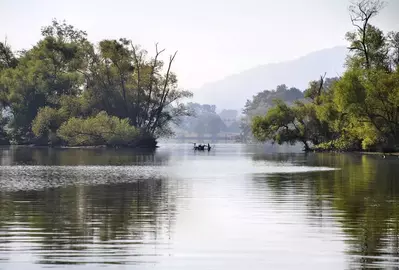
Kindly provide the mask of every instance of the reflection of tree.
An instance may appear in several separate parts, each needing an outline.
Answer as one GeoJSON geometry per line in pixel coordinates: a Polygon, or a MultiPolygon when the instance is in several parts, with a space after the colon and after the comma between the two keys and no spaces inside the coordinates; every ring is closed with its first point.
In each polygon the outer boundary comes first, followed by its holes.
{"type": "MultiPolygon", "coordinates": [[[[293,194],[302,196],[297,198],[306,198],[310,219],[314,220],[324,215],[335,216],[337,221],[341,223],[344,231],[347,236],[348,254],[354,259],[353,263],[364,267],[376,264],[386,260],[386,256],[395,257],[399,254],[399,186],[396,179],[399,174],[399,167],[396,160],[382,159],[377,157],[367,156],[320,154],[310,154],[307,159],[306,165],[335,167],[342,169],[330,172],[316,172],[296,174],[274,174],[262,179],[254,176],[254,181],[258,184],[266,184],[277,200],[284,201],[284,196],[293,194]],[[333,214],[330,207],[323,207],[327,204],[333,206],[333,214]]],[[[280,156],[276,160],[289,160],[289,156],[280,156]]],[[[254,158],[260,160],[259,156],[254,158]]]]}
{"type": "MultiPolygon", "coordinates": [[[[7,236],[16,236],[12,228],[22,228],[29,240],[39,245],[41,250],[39,258],[40,263],[68,264],[102,260],[106,263],[122,263],[131,256],[142,254],[144,252],[135,252],[136,249],[143,248],[146,243],[156,244],[165,234],[166,229],[170,230],[169,226],[173,226],[175,207],[175,198],[168,195],[169,193],[166,181],[160,178],[126,183],[95,185],[81,185],[40,190],[0,192],[0,242],[7,251],[7,245],[13,243],[13,239],[7,236]]],[[[50,182],[55,175],[47,175],[50,182]]],[[[144,255],[158,255],[150,253],[144,255]]]]}
{"type": "Polygon", "coordinates": [[[0,150],[0,161],[2,165],[13,165],[17,164],[30,165],[133,165],[131,164],[138,165],[148,164],[155,165],[162,164],[168,161],[168,156],[162,155],[153,150],[147,149],[136,150],[128,149],[109,149],[103,148],[83,149],[75,148],[63,149],[41,148],[19,147],[8,147],[10,148],[0,150]]]}

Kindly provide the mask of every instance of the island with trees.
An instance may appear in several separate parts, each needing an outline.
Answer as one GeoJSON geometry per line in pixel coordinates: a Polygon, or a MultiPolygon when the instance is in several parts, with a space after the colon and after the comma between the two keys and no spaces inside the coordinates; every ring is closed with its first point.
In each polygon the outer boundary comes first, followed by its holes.
{"type": "MultiPolygon", "coordinates": [[[[384,6],[384,2],[379,0],[360,0],[350,5],[350,16],[354,31],[346,33],[346,38],[349,43],[349,51],[346,64],[346,71],[339,78],[328,78],[324,75],[319,80],[310,82],[302,99],[295,100],[291,105],[279,99],[274,100],[274,106],[268,109],[264,115],[256,115],[250,120],[251,131],[256,139],[262,141],[270,141],[280,144],[287,143],[291,144],[302,143],[305,151],[399,151],[399,32],[393,32],[385,33],[370,23],[384,6]]],[[[248,104],[249,111],[253,110],[252,104],[248,104]]]]}
{"type": "Polygon", "coordinates": [[[192,96],[191,92],[179,89],[177,77],[172,71],[172,65],[177,53],[170,56],[169,60],[166,64],[160,58],[164,50],[155,45],[155,53],[151,58],[148,52],[124,38],[117,40],[103,40],[96,44],[91,43],[87,38],[86,32],[77,29],[67,23],[54,20],[51,25],[42,28],[42,38],[30,49],[15,53],[6,42],[0,43],[0,104],[1,108],[0,131],[0,144],[46,145],[51,146],[90,146],[101,145],[115,147],[155,147],[157,138],[171,134],[171,123],[190,113],[181,100],[192,96]]]}

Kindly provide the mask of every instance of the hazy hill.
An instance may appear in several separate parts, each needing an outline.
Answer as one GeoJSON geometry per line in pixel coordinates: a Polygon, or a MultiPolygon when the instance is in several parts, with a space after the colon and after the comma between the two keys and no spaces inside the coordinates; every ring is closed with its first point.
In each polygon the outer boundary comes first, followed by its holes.
{"type": "Polygon", "coordinates": [[[276,85],[285,84],[290,87],[295,87],[304,90],[307,86],[309,81],[316,80],[327,71],[327,77],[335,77],[343,72],[343,67],[347,51],[346,47],[336,47],[311,53],[307,55],[291,61],[262,65],[225,78],[219,81],[206,84],[200,88],[194,90],[194,101],[199,103],[214,104],[220,109],[224,108],[229,109],[241,109],[247,100],[257,93],[266,89],[275,89],[276,85]]]}

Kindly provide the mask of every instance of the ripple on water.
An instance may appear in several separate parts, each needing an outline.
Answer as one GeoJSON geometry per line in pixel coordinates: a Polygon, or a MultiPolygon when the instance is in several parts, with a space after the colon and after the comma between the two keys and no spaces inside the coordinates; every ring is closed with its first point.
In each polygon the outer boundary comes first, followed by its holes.
{"type": "MultiPolygon", "coordinates": [[[[122,263],[136,269],[268,269],[312,269],[381,268],[398,267],[399,225],[399,187],[395,178],[399,173],[397,163],[381,161],[375,158],[341,155],[254,155],[230,145],[209,154],[196,154],[191,151],[173,150],[167,162],[156,162],[157,158],[134,158],[129,151],[120,156],[114,151],[107,157],[107,150],[93,156],[93,152],[77,151],[53,151],[28,156],[23,152],[24,162],[35,166],[0,166],[0,269],[18,269],[50,267],[73,267],[78,265],[94,269],[106,265],[111,268],[122,263]],[[98,166],[92,164],[106,164],[109,159],[119,166],[98,166]],[[68,160],[67,165],[88,164],[76,166],[64,166],[58,160],[68,160]],[[82,158],[77,163],[73,160],[78,156],[82,158]],[[58,166],[41,166],[54,163],[58,166]],[[44,163],[39,162],[44,154],[44,163]]],[[[16,160],[5,164],[20,164],[16,160]]]]}
{"type": "Polygon", "coordinates": [[[62,186],[82,184],[85,185],[95,185],[111,183],[120,183],[155,178],[163,176],[161,167],[147,166],[0,166],[0,188],[7,191],[14,190],[34,190],[48,188],[53,188],[62,186]]]}
{"type": "Polygon", "coordinates": [[[203,161],[179,163],[171,166],[25,166],[21,165],[13,166],[0,166],[0,189],[5,190],[42,189],[45,188],[79,184],[92,185],[110,183],[118,183],[170,176],[179,176],[185,178],[201,178],[223,176],[239,176],[245,174],[263,174],[286,173],[296,173],[318,171],[325,171],[336,170],[333,168],[323,167],[293,166],[289,164],[271,163],[262,165],[250,162],[220,161],[215,166],[215,162],[203,161]]]}

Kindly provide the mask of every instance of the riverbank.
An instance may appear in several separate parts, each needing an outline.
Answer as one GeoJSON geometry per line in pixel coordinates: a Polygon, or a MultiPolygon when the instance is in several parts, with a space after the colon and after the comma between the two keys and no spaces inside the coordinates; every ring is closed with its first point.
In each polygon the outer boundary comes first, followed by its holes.
{"type": "Polygon", "coordinates": [[[60,145],[53,145],[47,144],[49,145],[41,144],[1,144],[0,146],[3,147],[18,147],[37,148],[41,148],[64,149],[155,149],[159,148],[158,143],[158,141],[154,140],[150,142],[143,142],[131,144],[123,145],[124,144],[116,145],[108,145],[104,144],[98,145],[80,145],[76,146],[64,145],[58,144],[60,145]]]}
{"type": "Polygon", "coordinates": [[[9,143],[9,141],[0,145],[3,146],[20,146],[42,148],[63,148],[67,149],[70,148],[93,149],[101,148],[118,149],[154,149],[158,148],[158,141],[155,137],[147,135],[138,135],[132,140],[127,141],[122,138],[118,140],[114,139],[108,141],[103,139],[104,140],[92,140],[80,141],[73,143],[68,143],[67,141],[59,139],[53,141],[42,139],[32,140],[21,144],[13,143],[9,143]]]}
{"type": "Polygon", "coordinates": [[[383,156],[381,155],[390,156],[398,156],[399,158],[399,152],[354,152],[357,153],[365,155],[379,155],[383,156]]]}
{"type": "Polygon", "coordinates": [[[315,149],[311,149],[307,151],[305,150],[304,152],[323,153],[342,153],[342,154],[346,153],[353,154],[372,155],[379,155],[384,156],[382,155],[389,156],[399,156],[399,152],[395,151],[391,152],[375,151],[367,151],[349,150],[344,151],[336,150],[327,150],[315,149]]]}

